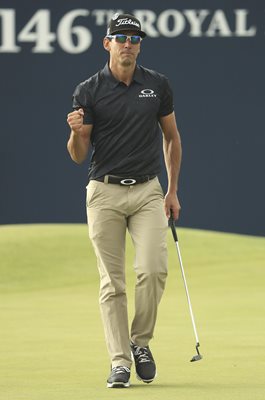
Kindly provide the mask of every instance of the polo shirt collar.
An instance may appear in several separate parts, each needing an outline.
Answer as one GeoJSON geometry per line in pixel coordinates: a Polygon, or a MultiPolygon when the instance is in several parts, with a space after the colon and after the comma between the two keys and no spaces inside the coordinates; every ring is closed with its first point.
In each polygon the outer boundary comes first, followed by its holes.
{"type": "MultiPolygon", "coordinates": [[[[106,64],[102,71],[104,76],[109,82],[112,87],[118,86],[120,82],[113,76],[109,67],[108,63],[106,63],[106,64]]],[[[143,83],[143,74],[139,66],[137,64],[135,70],[133,77],[133,81],[134,81],[141,84],[142,83],[143,83]]]]}
{"type": "Polygon", "coordinates": [[[133,79],[133,80],[138,83],[143,84],[144,82],[143,73],[141,69],[137,64],[136,67],[134,74],[133,79]]]}

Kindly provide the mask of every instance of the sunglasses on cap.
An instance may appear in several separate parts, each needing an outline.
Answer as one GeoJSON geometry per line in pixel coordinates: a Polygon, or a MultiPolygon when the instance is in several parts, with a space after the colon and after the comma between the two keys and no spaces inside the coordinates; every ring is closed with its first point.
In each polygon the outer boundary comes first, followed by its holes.
{"type": "Polygon", "coordinates": [[[119,43],[123,44],[126,43],[127,39],[129,39],[131,44],[135,45],[140,43],[142,39],[142,37],[138,35],[130,35],[120,34],[117,34],[113,35],[107,35],[106,37],[111,40],[114,39],[115,39],[116,42],[119,43]]]}

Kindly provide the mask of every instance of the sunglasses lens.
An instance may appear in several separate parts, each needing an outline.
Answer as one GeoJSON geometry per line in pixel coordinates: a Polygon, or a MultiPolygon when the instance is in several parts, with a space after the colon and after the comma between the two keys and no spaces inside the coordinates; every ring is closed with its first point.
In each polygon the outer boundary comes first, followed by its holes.
{"type": "Polygon", "coordinates": [[[132,44],[136,44],[140,43],[141,37],[139,36],[131,36],[131,42],[132,44]]]}
{"type": "Polygon", "coordinates": [[[130,37],[131,44],[136,44],[140,43],[141,39],[141,37],[139,36],[133,35],[135,36],[129,36],[121,34],[116,34],[115,37],[116,42],[123,44],[126,43],[128,37],[129,39],[130,37]]]}
{"type": "Polygon", "coordinates": [[[117,34],[116,37],[116,41],[119,43],[125,43],[127,39],[127,36],[125,35],[121,35],[117,34]]]}

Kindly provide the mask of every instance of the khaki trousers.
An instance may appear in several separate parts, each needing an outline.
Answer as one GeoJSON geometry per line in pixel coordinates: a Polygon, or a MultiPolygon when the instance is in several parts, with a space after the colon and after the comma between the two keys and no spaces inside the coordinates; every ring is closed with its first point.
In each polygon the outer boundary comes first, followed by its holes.
{"type": "Polygon", "coordinates": [[[130,338],[137,345],[142,347],[148,344],[153,335],[157,314],[157,308],[164,290],[167,273],[167,253],[166,236],[168,224],[164,209],[163,192],[158,179],[154,178],[146,183],[129,186],[123,186],[116,184],[109,184],[91,180],[87,187],[87,211],[89,234],[96,254],[100,279],[100,288],[99,301],[106,342],[111,361],[112,367],[120,365],[130,367],[132,363],[130,345],[130,338]],[[135,269],[136,275],[135,298],[135,313],[129,334],[125,277],[125,241],[127,228],[131,236],[135,250],[135,269]]]}

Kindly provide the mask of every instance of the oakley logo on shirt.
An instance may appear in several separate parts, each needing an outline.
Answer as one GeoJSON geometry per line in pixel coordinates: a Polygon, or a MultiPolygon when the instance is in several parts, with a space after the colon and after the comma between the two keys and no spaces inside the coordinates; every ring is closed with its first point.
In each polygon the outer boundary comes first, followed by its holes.
{"type": "Polygon", "coordinates": [[[139,95],[140,98],[145,97],[157,97],[157,96],[152,89],[143,89],[139,95]]]}

